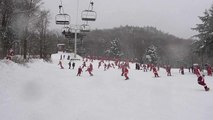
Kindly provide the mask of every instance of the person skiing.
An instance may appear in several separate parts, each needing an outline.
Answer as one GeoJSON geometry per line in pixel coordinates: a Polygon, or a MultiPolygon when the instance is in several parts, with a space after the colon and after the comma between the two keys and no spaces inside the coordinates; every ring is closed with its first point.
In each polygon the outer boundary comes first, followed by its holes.
{"type": "Polygon", "coordinates": [[[91,69],[92,72],[93,70],[93,66],[91,62],[89,66],[91,69]]]}
{"type": "Polygon", "coordinates": [[[75,67],[75,62],[73,62],[72,65],[72,69],[76,68],[75,67]]]}
{"type": "Polygon", "coordinates": [[[205,81],[204,76],[206,75],[200,75],[197,80],[199,85],[204,86],[205,91],[209,91],[209,89],[206,84],[205,81]]]}
{"type": "Polygon", "coordinates": [[[197,77],[201,76],[201,72],[199,67],[197,65],[194,69],[194,74],[198,76],[197,77]]]}
{"type": "Polygon", "coordinates": [[[64,68],[62,64],[62,61],[60,60],[58,65],[60,65],[61,69],[65,69],[64,68]]]}
{"type": "Polygon", "coordinates": [[[207,69],[208,76],[212,76],[212,69],[210,65],[209,66],[208,64],[207,69]]]}
{"type": "Polygon", "coordinates": [[[153,74],[154,72],[155,77],[159,77],[157,70],[155,66],[153,66],[152,68],[153,70],[153,74]]]}
{"type": "Polygon", "coordinates": [[[124,76],[125,70],[125,65],[123,64],[121,64],[121,68],[122,72],[121,76],[124,76]]]}
{"type": "Polygon", "coordinates": [[[68,66],[69,64],[69,69],[71,69],[71,61],[69,61],[68,66]]]}
{"type": "Polygon", "coordinates": [[[81,74],[83,71],[81,67],[82,66],[79,66],[77,76],[81,76],[81,74]]]}
{"type": "Polygon", "coordinates": [[[145,64],[143,64],[143,68],[144,72],[147,72],[147,65],[145,64]]]}
{"type": "Polygon", "coordinates": [[[82,65],[82,70],[85,66],[86,68],[86,62],[84,61],[82,65]]]}
{"type": "Polygon", "coordinates": [[[127,74],[129,73],[127,72],[129,72],[127,67],[124,67],[124,75],[126,79],[124,80],[128,80],[129,78],[127,74]]]}
{"type": "Polygon", "coordinates": [[[185,67],[181,66],[179,72],[181,72],[182,75],[184,75],[184,68],[185,67]]]}
{"type": "Polygon", "coordinates": [[[93,77],[92,70],[92,69],[89,65],[86,71],[88,71],[91,77],[92,75],[93,77]]]}
{"type": "Polygon", "coordinates": [[[170,65],[168,65],[166,66],[167,76],[171,76],[171,69],[170,65]]]}
{"type": "Polygon", "coordinates": [[[98,70],[101,66],[101,61],[99,61],[98,66],[98,70]]]}

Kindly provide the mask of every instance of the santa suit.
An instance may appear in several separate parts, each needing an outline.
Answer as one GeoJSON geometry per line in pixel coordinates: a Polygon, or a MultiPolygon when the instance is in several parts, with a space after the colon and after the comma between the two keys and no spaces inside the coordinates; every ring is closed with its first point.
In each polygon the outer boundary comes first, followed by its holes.
{"type": "Polygon", "coordinates": [[[197,66],[194,70],[194,74],[198,75],[196,76],[198,77],[202,76],[201,75],[200,69],[197,68],[197,66]]]}
{"type": "Polygon", "coordinates": [[[122,72],[121,76],[123,76],[125,71],[125,66],[123,65],[121,65],[122,72]]]}
{"type": "Polygon", "coordinates": [[[128,75],[127,77],[128,71],[128,70],[125,66],[124,71],[124,75],[127,81],[127,79],[129,79],[128,75]]]}
{"type": "Polygon", "coordinates": [[[156,67],[153,67],[153,72],[155,76],[155,77],[159,77],[156,67]]]}
{"type": "Polygon", "coordinates": [[[91,72],[93,69],[93,65],[91,63],[90,66],[91,72]]]}
{"type": "Polygon", "coordinates": [[[82,68],[80,67],[79,66],[77,76],[80,76],[82,72],[82,68]]]}
{"type": "Polygon", "coordinates": [[[212,71],[211,66],[208,66],[207,70],[208,76],[212,76],[212,71]]]}
{"type": "Polygon", "coordinates": [[[204,88],[207,92],[209,89],[206,84],[205,81],[204,77],[202,75],[200,76],[199,76],[197,80],[198,80],[198,84],[204,86],[204,88]]]}
{"type": "Polygon", "coordinates": [[[92,70],[89,66],[86,71],[88,71],[91,77],[92,75],[93,77],[92,70]]]}

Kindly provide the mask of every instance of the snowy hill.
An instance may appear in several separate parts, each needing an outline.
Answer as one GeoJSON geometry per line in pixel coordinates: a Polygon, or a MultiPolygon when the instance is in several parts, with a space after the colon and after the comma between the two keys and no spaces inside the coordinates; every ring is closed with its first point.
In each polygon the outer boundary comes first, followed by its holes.
{"type": "MultiPolygon", "coordinates": [[[[82,60],[75,61],[76,65],[75,69],[68,69],[68,60],[64,59],[63,62],[65,69],[60,69],[58,63],[61,53],[52,55],[53,63],[48,63],[41,60],[35,60],[25,66],[19,65],[10,61],[0,61],[0,115],[2,120],[212,120],[213,116],[213,94],[212,90],[206,92],[203,88],[197,84],[197,77],[185,70],[186,75],[181,75],[177,69],[172,69],[172,77],[167,77],[164,69],[160,69],[159,74],[161,78],[154,78],[152,72],[144,72],[140,70],[135,70],[134,64],[132,64],[129,73],[130,80],[124,80],[125,78],[119,74],[121,74],[121,70],[111,68],[105,72],[103,66],[98,70],[98,61],[93,61],[94,70],[93,72],[94,76],[90,76],[83,68],[83,73],[81,77],[76,76],[78,66],[82,66],[82,60]]],[[[209,87],[213,89],[213,77],[205,76],[206,82],[209,87]]],[[[79,55],[77,58],[82,59],[79,55]]],[[[91,62],[87,62],[88,65],[91,62]]]]}

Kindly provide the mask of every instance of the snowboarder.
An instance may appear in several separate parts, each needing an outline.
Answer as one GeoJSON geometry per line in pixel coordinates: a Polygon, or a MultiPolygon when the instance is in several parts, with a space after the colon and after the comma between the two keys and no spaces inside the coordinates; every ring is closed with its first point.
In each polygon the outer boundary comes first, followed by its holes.
{"type": "Polygon", "coordinates": [[[81,74],[83,71],[81,67],[82,66],[79,66],[77,76],[81,76],[81,74]]]}
{"type": "Polygon", "coordinates": [[[205,81],[204,76],[206,75],[200,75],[197,80],[198,80],[198,84],[204,86],[205,91],[209,91],[209,89],[206,84],[205,81]]]}

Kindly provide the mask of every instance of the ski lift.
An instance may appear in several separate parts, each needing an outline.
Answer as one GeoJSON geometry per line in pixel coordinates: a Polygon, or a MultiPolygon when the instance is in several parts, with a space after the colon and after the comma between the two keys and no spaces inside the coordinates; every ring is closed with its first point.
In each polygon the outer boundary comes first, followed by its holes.
{"type": "Polygon", "coordinates": [[[65,13],[61,13],[62,5],[59,5],[59,15],[58,13],[55,17],[56,24],[61,25],[69,25],[70,23],[70,16],[69,15],[65,13]]]}
{"type": "Polygon", "coordinates": [[[62,34],[67,38],[71,38],[72,35],[73,37],[72,31],[71,33],[70,27],[66,26],[62,28],[62,34]]]}
{"type": "Polygon", "coordinates": [[[94,11],[93,10],[93,4],[95,3],[91,2],[90,1],[90,5],[88,9],[87,10],[83,10],[81,14],[81,17],[83,21],[95,21],[97,17],[97,13],[94,11]]]}
{"type": "Polygon", "coordinates": [[[81,17],[83,21],[95,21],[97,17],[97,13],[95,11],[91,10],[84,10],[83,12],[82,10],[81,17]]]}
{"type": "Polygon", "coordinates": [[[70,23],[70,16],[69,15],[64,13],[65,14],[60,13],[56,15],[55,18],[56,24],[61,25],[69,25],[70,23]]]}
{"type": "Polygon", "coordinates": [[[80,30],[82,32],[90,32],[90,26],[87,24],[82,24],[80,30]]]}
{"type": "MultiPolygon", "coordinates": [[[[71,30],[65,31],[67,30],[63,30],[62,33],[66,38],[69,38],[74,39],[75,37],[75,33],[70,31],[71,30]]],[[[77,39],[79,39],[81,37],[80,33],[77,33],[77,39]]]]}
{"type": "Polygon", "coordinates": [[[62,28],[62,34],[65,35],[69,34],[70,30],[70,27],[66,26],[62,28]]]}

